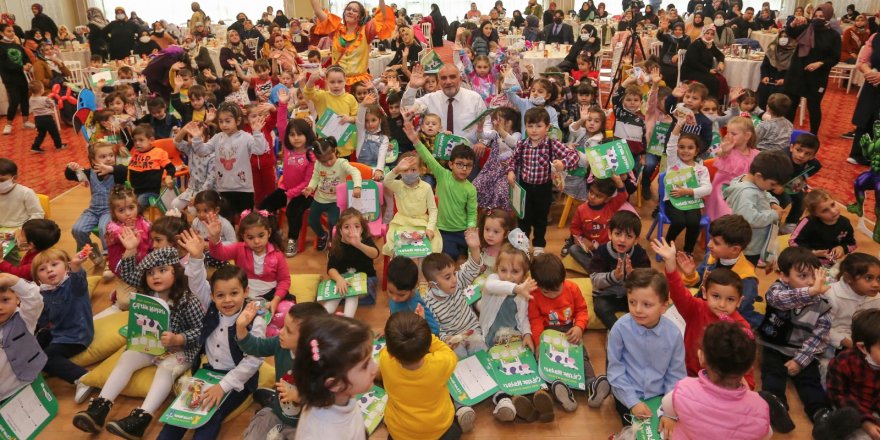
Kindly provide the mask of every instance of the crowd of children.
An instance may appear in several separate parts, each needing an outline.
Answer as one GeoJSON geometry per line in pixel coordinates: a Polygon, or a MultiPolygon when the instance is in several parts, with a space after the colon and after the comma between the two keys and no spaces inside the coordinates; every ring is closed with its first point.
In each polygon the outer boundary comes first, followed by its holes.
{"type": "MultiPolygon", "coordinates": [[[[443,119],[419,106],[401,107],[402,96],[441,93],[436,73],[421,73],[417,92],[400,85],[396,74],[348,86],[342,67],[284,70],[279,62],[230,63],[236,73],[222,77],[217,91],[196,82],[192,70],[175,64],[169,102],[127,82],[107,90],[88,149],[88,164],[68,163],[64,177],[88,187],[91,200],[70,230],[77,244],[75,257],[56,247],[62,232],[44,213],[33,191],[17,183],[17,164],[0,157],[0,226],[17,232],[6,238],[17,244],[0,263],[0,403],[43,371],[74,385],[77,405],[95,392],[80,380],[88,371],[69,360],[92,344],[94,330],[83,259],[117,282],[110,313],[129,309],[132,292],[161,299],[170,305],[170,325],[159,337],[166,356],[125,349],[100,391],[71,421],[79,430],[142,439],[181,374],[202,369],[222,374],[222,381],[203,390],[200,406],[218,408],[193,438],[216,438],[224,418],[253,395],[262,406],[245,431],[244,438],[364,438],[358,396],[380,380],[389,396],[384,418],[390,438],[455,438],[475,428],[476,411],[451,399],[446,385],[460,359],[515,340],[536,354],[545,330],[558,330],[570,344],[581,345],[590,320],[598,319],[609,330],[607,347],[582,347],[587,404],[596,409],[610,394],[624,426],[653,416],[646,400],[662,396],[660,429],[667,438],[761,438],[794,429],[785,390],[790,377],[818,439],[861,431],[880,439],[876,377],[880,360],[879,259],[857,251],[853,228],[829,193],[806,184],[819,169],[817,136],[802,133],[791,140],[790,98],[775,93],[761,110],[752,91],[734,90],[727,117],[700,82],[665,87],[654,59],[628,72],[606,110],[599,105],[591,58],[578,58],[578,70],[539,76],[456,47],[463,81],[493,108],[474,127],[485,152],[463,142],[440,152],[443,119]],[[315,234],[317,250],[327,252],[325,295],[317,303],[295,302],[313,293],[291,285],[291,261],[301,250],[304,219],[315,234]],[[575,210],[561,254],[590,277],[590,293],[568,278],[563,258],[545,252],[548,217],[556,192],[583,202],[575,210]],[[358,317],[358,305],[375,303],[382,281],[374,263],[383,254],[391,316],[381,330],[388,346],[373,359],[373,332],[358,317]],[[114,402],[139,369],[157,367],[146,397],[128,416],[110,420],[114,402]],[[654,215],[667,235],[649,243],[661,266],[654,267],[641,241],[643,219],[629,202],[631,195],[658,202],[654,215]],[[590,152],[620,140],[632,159],[626,171],[598,170],[590,152]],[[257,372],[265,357],[274,357],[276,388],[257,390],[257,372]],[[186,155],[189,185],[178,189],[170,149],[186,155]],[[777,268],[778,281],[760,286],[755,267],[777,268]],[[264,314],[285,316],[278,335],[269,338],[264,314]],[[594,370],[589,353],[606,351],[606,375],[594,370]],[[706,250],[699,265],[693,257],[703,232],[706,250]],[[471,286],[480,285],[482,298],[470,305],[471,286]],[[786,250],[778,252],[779,236],[791,233],[786,250]],[[760,380],[751,372],[760,346],[760,380]],[[674,244],[684,230],[682,252],[674,244]],[[584,295],[592,296],[592,317],[584,295]]],[[[494,394],[492,415],[500,421],[552,422],[556,402],[567,413],[578,409],[579,392],[557,379],[528,395],[494,394]]],[[[45,113],[40,83],[31,84],[39,145],[47,133],[64,149],[45,113]]],[[[187,429],[165,424],[158,438],[183,438],[187,429]]]]}

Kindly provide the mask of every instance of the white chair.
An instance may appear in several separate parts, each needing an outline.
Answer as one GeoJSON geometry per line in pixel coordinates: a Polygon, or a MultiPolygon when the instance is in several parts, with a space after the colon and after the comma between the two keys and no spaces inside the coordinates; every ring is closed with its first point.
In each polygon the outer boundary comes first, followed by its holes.
{"type": "Polygon", "coordinates": [[[678,66],[677,83],[681,81],[681,71],[686,51],[685,49],[680,49],[678,52],[678,66]]]}
{"type": "Polygon", "coordinates": [[[71,73],[71,77],[68,78],[68,82],[74,84],[78,87],[83,88],[88,88],[88,82],[80,61],[65,61],[65,65],[71,73]]]}
{"type": "Polygon", "coordinates": [[[803,125],[804,123],[804,116],[807,110],[806,107],[806,98],[802,97],[801,96],[798,108],[799,112],[799,125],[803,125]]]}
{"type": "Polygon", "coordinates": [[[841,62],[832,67],[829,73],[828,79],[838,79],[838,83],[840,86],[840,81],[845,80],[847,81],[847,85],[846,90],[848,94],[850,90],[855,69],[855,64],[850,64],[841,62]]]}
{"type": "Polygon", "coordinates": [[[663,43],[659,41],[656,41],[651,43],[649,48],[649,52],[651,56],[655,56],[659,58],[663,43]]]}
{"type": "Polygon", "coordinates": [[[419,24],[419,25],[427,43],[428,48],[432,48],[432,37],[431,39],[432,31],[432,27],[431,23],[427,22],[423,22],[419,24]]]}

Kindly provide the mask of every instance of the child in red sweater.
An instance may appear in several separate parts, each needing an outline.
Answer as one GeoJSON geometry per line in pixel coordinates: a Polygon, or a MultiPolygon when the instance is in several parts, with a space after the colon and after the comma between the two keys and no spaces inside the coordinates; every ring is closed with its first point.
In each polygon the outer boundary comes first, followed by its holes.
{"type": "Polygon", "coordinates": [[[53,221],[46,219],[32,219],[25,222],[15,234],[15,240],[20,251],[25,251],[17,265],[16,265],[0,258],[0,272],[12,274],[28,281],[32,281],[31,264],[36,255],[43,251],[48,249],[57,244],[60,239],[61,233],[59,226],[53,221]]]}
{"type": "MultiPolygon", "coordinates": [[[[738,313],[737,309],[742,301],[742,280],[737,274],[727,268],[717,268],[710,272],[702,288],[703,299],[694,297],[686,288],[676,266],[676,251],[675,244],[655,239],[651,242],[651,247],[657,255],[663,258],[665,266],[665,273],[669,284],[670,296],[677,310],[686,322],[684,337],[686,370],[689,377],[697,377],[701,367],[698,355],[704,331],[708,325],[720,321],[731,321],[741,324],[746,332],[751,332],[749,323],[738,313]]],[[[756,387],[753,374],[750,370],[744,378],[752,390],[756,387]]]]}
{"type": "Polygon", "coordinates": [[[608,225],[613,214],[619,210],[627,200],[629,195],[620,176],[615,175],[609,179],[597,179],[590,184],[587,201],[577,208],[570,226],[571,236],[569,240],[573,243],[567,243],[567,250],[582,267],[587,268],[592,257],[593,251],[609,242],[609,234],[608,225]]]}
{"type": "MultiPolygon", "coordinates": [[[[541,333],[545,330],[552,329],[565,333],[568,342],[573,344],[582,343],[582,337],[589,319],[587,305],[579,288],[575,283],[565,280],[566,271],[560,257],[550,254],[537,255],[530,266],[530,272],[538,287],[530,293],[533,298],[529,301],[528,316],[530,323],[532,337],[537,348],[540,344],[541,333]]],[[[610,392],[610,386],[604,374],[597,377],[591,364],[587,348],[584,346],[584,374],[588,392],[588,406],[598,408],[610,392]]],[[[552,382],[550,387],[553,394],[567,412],[574,412],[578,405],[570,388],[559,380],[552,382]]]]}

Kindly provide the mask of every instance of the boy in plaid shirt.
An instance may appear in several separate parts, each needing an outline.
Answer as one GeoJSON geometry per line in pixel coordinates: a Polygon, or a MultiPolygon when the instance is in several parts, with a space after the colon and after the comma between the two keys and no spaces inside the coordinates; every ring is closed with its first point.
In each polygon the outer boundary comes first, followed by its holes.
{"type": "Polygon", "coordinates": [[[518,182],[525,191],[525,203],[524,214],[518,225],[528,238],[534,226],[533,242],[535,255],[542,254],[546,244],[545,235],[547,223],[547,215],[552,201],[553,173],[577,168],[579,158],[576,150],[565,147],[561,142],[549,138],[550,116],[544,107],[540,106],[527,110],[524,117],[528,139],[521,140],[517,145],[508,167],[508,182],[512,188],[518,182]]]}
{"type": "Polygon", "coordinates": [[[788,413],[785,391],[788,378],[791,377],[808,417],[814,421],[828,413],[830,404],[822,386],[818,358],[826,349],[831,326],[830,303],[822,296],[829,288],[825,283],[825,273],[818,258],[807,249],[798,247],[791,247],[784,250],[778,258],[779,278],[769,289],[766,295],[767,303],[767,314],[758,329],[761,336],[759,340],[764,347],[761,365],[762,389],[760,393],[770,406],[770,421],[774,431],[785,433],[795,428],[788,413]]]}

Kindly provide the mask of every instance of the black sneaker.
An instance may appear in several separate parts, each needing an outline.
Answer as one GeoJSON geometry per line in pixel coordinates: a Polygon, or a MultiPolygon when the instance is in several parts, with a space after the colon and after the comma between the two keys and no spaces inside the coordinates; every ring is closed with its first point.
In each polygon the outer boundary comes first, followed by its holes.
{"type": "Polygon", "coordinates": [[[854,137],[855,132],[854,131],[850,131],[841,135],[841,138],[848,139],[853,139],[854,137]]]}
{"type": "Polygon", "coordinates": [[[93,434],[97,434],[102,429],[109,411],[112,407],[113,403],[101,397],[92,398],[87,410],[78,412],[73,419],[73,425],[80,430],[93,434]]]}
{"type": "Polygon", "coordinates": [[[122,419],[109,422],[107,425],[107,431],[117,436],[130,440],[141,440],[147,428],[150,424],[152,420],[152,416],[140,408],[136,408],[131,411],[130,415],[122,419]]]}
{"type": "Polygon", "coordinates": [[[327,249],[329,239],[329,235],[324,235],[326,236],[320,237],[318,239],[317,248],[319,251],[323,251],[327,249]]]}
{"type": "Polygon", "coordinates": [[[592,408],[597,408],[601,406],[603,401],[607,398],[611,391],[610,383],[605,375],[600,375],[591,382],[588,388],[588,405],[592,408]]]}
{"type": "Polygon", "coordinates": [[[795,427],[795,425],[791,418],[785,405],[772,393],[765,391],[760,391],[759,394],[767,403],[769,407],[770,420],[772,429],[776,432],[783,433],[790,433],[795,427]]]}
{"type": "Polygon", "coordinates": [[[259,388],[253,392],[253,400],[263,408],[268,407],[272,407],[277,396],[276,391],[272,389],[268,388],[259,388]]]}
{"type": "Polygon", "coordinates": [[[813,438],[819,440],[844,440],[860,429],[862,417],[856,409],[851,407],[845,407],[830,412],[827,408],[820,409],[813,417],[814,426],[812,432],[813,438]]]}
{"type": "Polygon", "coordinates": [[[560,256],[561,258],[565,258],[569,253],[569,249],[575,242],[574,238],[573,236],[569,236],[564,243],[560,252],[560,256]]]}

